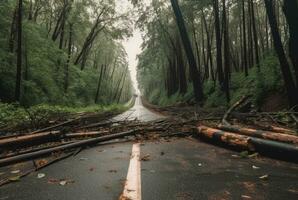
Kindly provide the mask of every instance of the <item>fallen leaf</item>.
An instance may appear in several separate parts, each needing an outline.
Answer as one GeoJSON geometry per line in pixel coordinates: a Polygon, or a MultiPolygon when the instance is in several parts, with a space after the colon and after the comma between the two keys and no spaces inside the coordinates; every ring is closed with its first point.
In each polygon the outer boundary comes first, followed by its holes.
{"type": "Polygon", "coordinates": [[[267,175],[260,176],[259,179],[265,180],[269,178],[269,175],[265,174],[267,175]]]}
{"type": "Polygon", "coordinates": [[[161,152],[160,155],[162,156],[166,153],[163,152],[161,152]]]}
{"type": "Polygon", "coordinates": [[[9,173],[14,174],[20,173],[20,170],[14,170],[9,173]]]}
{"type": "Polygon", "coordinates": [[[251,199],[253,198],[247,195],[242,195],[240,196],[244,199],[251,199]]]}
{"type": "Polygon", "coordinates": [[[39,173],[37,176],[38,179],[41,179],[45,177],[46,175],[43,173],[39,173]]]}
{"type": "Polygon", "coordinates": [[[150,156],[151,155],[147,154],[146,155],[141,157],[141,161],[149,161],[150,160],[150,156]]]}
{"type": "Polygon", "coordinates": [[[60,180],[59,185],[64,186],[68,184],[74,183],[74,181],[69,179],[70,180],[60,180]]]}
{"type": "Polygon", "coordinates": [[[13,182],[18,181],[19,181],[21,177],[19,176],[13,176],[15,177],[10,177],[9,180],[11,181],[15,181],[13,182]]]}
{"type": "Polygon", "coordinates": [[[250,158],[255,158],[260,154],[257,153],[255,153],[247,156],[250,158]]]}
{"type": "Polygon", "coordinates": [[[95,169],[96,168],[93,167],[89,168],[89,171],[94,171],[95,169]]]}
{"type": "Polygon", "coordinates": [[[65,180],[61,181],[58,183],[63,186],[67,184],[67,181],[65,180]]]}
{"type": "Polygon", "coordinates": [[[261,168],[254,165],[251,167],[254,169],[259,169],[261,168]]]}
{"type": "Polygon", "coordinates": [[[35,166],[38,168],[39,168],[46,165],[47,163],[48,165],[48,160],[44,159],[40,159],[42,160],[38,160],[34,161],[35,166]]]}

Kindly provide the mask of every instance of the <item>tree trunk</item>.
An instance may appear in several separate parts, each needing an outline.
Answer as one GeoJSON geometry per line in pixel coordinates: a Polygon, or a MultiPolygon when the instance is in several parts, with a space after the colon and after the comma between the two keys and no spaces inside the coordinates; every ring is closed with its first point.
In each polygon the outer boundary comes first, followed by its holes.
{"type": "Polygon", "coordinates": [[[226,96],[227,103],[231,102],[230,101],[230,58],[231,54],[230,53],[229,38],[228,23],[229,25],[228,16],[228,8],[226,8],[226,0],[223,0],[223,25],[224,31],[223,29],[224,37],[224,88],[226,96]]]}
{"type": "Polygon", "coordinates": [[[295,71],[296,81],[296,85],[298,85],[298,2],[295,0],[285,0],[283,1],[284,3],[283,8],[289,28],[290,37],[289,38],[289,56],[293,65],[294,71],[295,71]]]}
{"type": "Polygon", "coordinates": [[[21,88],[22,70],[22,13],[23,15],[22,10],[23,2],[24,1],[20,0],[18,2],[18,14],[17,25],[18,29],[17,31],[18,37],[17,48],[17,65],[16,76],[15,95],[15,101],[20,101],[21,93],[21,88]]]}
{"type": "Polygon", "coordinates": [[[247,52],[247,48],[246,31],[246,21],[245,4],[245,0],[242,0],[242,15],[243,19],[242,17],[243,22],[242,23],[243,39],[243,62],[244,66],[245,76],[248,76],[248,65],[247,52]]]}
{"type": "Polygon", "coordinates": [[[67,93],[69,84],[69,69],[71,57],[72,49],[72,40],[73,28],[73,24],[69,24],[69,32],[68,49],[68,54],[67,61],[65,66],[64,79],[64,92],[67,93]]]}
{"type": "Polygon", "coordinates": [[[185,94],[187,90],[187,83],[185,73],[185,68],[184,64],[183,55],[181,50],[181,46],[179,38],[177,38],[177,53],[176,57],[177,63],[177,68],[179,80],[179,90],[181,94],[185,94]]]}
{"type": "Polygon", "coordinates": [[[196,102],[201,102],[203,99],[203,89],[202,87],[200,75],[198,71],[196,62],[194,54],[191,45],[190,39],[186,29],[185,23],[182,14],[177,0],[171,0],[171,4],[175,14],[176,20],[180,34],[186,54],[188,61],[190,69],[192,81],[193,81],[193,86],[194,94],[196,102]]]}
{"type": "Polygon", "coordinates": [[[98,102],[99,93],[101,85],[103,75],[103,71],[105,66],[103,63],[100,71],[100,75],[99,76],[97,89],[95,97],[95,102],[94,100],[95,104],[98,102]]]}
{"type": "Polygon", "coordinates": [[[16,36],[16,24],[18,12],[17,7],[14,11],[13,17],[12,19],[10,31],[9,44],[9,49],[10,53],[14,53],[14,48],[16,36]]]}
{"type": "Polygon", "coordinates": [[[274,9],[272,4],[272,0],[263,0],[265,1],[266,11],[267,13],[273,39],[275,50],[278,56],[282,73],[287,93],[290,106],[293,107],[297,105],[298,103],[298,91],[296,86],[295,85],[290,68],[290,66],[286,57],[286,56],[278,30],[276,19],[274,12],[274,9]]]}
{"type": "Polygon", "coordinates": [[[253,0],[250,1],[251,7],[251,11],[252,25],[253,31],[254,43],[255,57],[256,61],[256,65],[259,71],[260,69],[260,65],[259,50],[258,39],[256,26],[255,13],[254,3],[253,0]]]}
{"type": "Polygon", "coordinates": [[[220,88],[223,92],[225,90],[224,85],[224,77],[222,63],[222,44],[221,35],[220,24],[219,13],[219,9],[218,0],[213,0],[213,4],[215,23],[216,41],[216,55],[218,79],[220,87],[220,88]]]}

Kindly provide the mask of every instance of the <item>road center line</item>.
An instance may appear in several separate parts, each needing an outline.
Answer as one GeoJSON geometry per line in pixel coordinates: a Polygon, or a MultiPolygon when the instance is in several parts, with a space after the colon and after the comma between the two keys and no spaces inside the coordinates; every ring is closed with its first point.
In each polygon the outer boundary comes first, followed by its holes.
{"type": "Polygon", "coordinates": [[[138,142],[137,144],[133,144],[132,148],[132,152],[129,165],[126,183],[124,189],[121,200],[122,199],[137,200],[141,200],[141,172],[140,153],[140,145],[138,142]]]}

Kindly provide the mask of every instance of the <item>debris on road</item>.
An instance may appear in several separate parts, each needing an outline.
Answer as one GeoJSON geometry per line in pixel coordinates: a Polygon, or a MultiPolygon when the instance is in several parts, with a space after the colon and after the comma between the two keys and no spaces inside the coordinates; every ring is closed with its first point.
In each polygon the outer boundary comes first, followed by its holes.
{"type": "MultiPolygon", "coordinates": [[[[193,107],[186,108],[174,107],[170,107],[159,109],[159,111],[169,113],[173,116],[148,122],[144,122],[136,120],[126,120],[120,121],[108,119],[108,115],[104,117],[93,114],[78,116],[76,118],[40,129],[27,134],[22,133],[18,135],[14,134],[5,136],[0,138],[0,168],[2,174],[2,167],[8,166],[15,163],[32,162],[34,166],[30,169],[24,171],[20,169],[18,179],[60,160],[77,154],[85,148],[110,142],[118,142],[136,141],[144,145],[144,141],[159,141],[166,142],[178,137],[193,137],[202,138],[204,142],[207,139],[216,143],[226,144],[242,151],[239,155],[232,155],[233,158],[257,158],[259,154],[263,154],[268,149],[279,157],[285,158],[295,162],[297,161],[298,147],[298,137],[295,131],[285,127],[280,127],[272,123],[266,123],[261,120],[268,119],[268,115],[272,118],[278,118],[277,113],[258,113],[254,112],[244,113],[234,111],[248,101],[250,97],[243,97],[226,112],[221,111],[207,112],[201,108],[193,107]]],[[[13,177],[0,178],[0,186],[13,181],[13,177]]],[[[145,161],[150,161],[150,155],[145,155],[139,159],[145,161]]],[[[87,161],[89,158],[78,158],[82,161],[87,161]]],[[[284,115],[292,114],[298,114],[291,112],[285,112],[284,115]]],[[[162,150],[159,155],[163,156],[165,154],[162,150]]],[[[197,166],[202,167],[201,162],[197,166]]],[[[101,153],[106,150],[97,151],[101,153]]],[[[252,168],[257,169],[254,165],[252,168]]]]}
{"type": "Polygon", "coordinates": [[[266,180],[269,178],[269,175],[265,174],[267,175],[260,176],[259,179],[266,180]]]}
{"type": "Polygon", "coordinates": [[[150,160],[150,156],[151,155],[147,154],[143,156],[139,159],[142,161],[149,161],[150,160]]]}
{"type": "Polygon", "coordinates": [[[43,173],[38,173],[37,178],[40,179],[44,178],[46,175],[43,173]]]}

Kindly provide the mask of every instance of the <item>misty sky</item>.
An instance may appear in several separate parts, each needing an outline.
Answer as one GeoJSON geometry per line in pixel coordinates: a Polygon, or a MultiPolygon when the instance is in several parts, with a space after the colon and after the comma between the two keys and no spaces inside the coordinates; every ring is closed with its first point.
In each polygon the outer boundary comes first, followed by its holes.
{"type": "MultiPolygon", "coordinates": [[[[136,74],[136,67],[138,62],[137,59],[137,55],[142,52],[140,47],[142,43],[143,39],[142,41],[141,33],[139,30],[135,29],[133,31],[133,36],[127,40],[123,41],[122,43],[128,55],[128,59],[130,72],[133,83],[134,88],[138,91],[137,85],[136,74]]],[[[122,12],[127,10],[128,8],[132,8],[132,7],[131,3],[127,0],[116,0],[116,3],[118,12],[122,12]]],[[[145,2],[149,2],[151,0],[144,0],[145,2]]]]}

